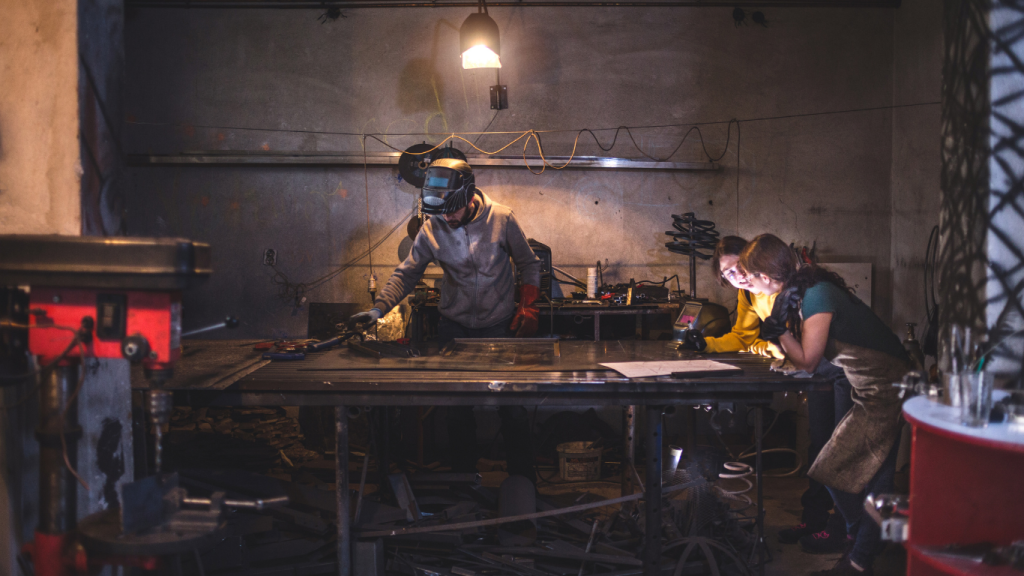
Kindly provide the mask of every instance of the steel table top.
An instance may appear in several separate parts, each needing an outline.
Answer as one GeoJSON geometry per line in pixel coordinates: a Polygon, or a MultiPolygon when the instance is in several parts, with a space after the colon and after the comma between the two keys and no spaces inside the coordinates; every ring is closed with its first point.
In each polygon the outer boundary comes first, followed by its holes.
{"type": "MultiPolygon", "coordinates": [[[[796,378],[772,371],[770,360],[751,354],[703,354],[677,350],[660,341],[560,341],[557,356],[551,343],[460,344],[449,357],[428,346],[418,358],[367,358],[344,347],[308,355],[305,361],[280,361],[254,365],[261,353],[252,351],[252,341],[189,341],[175,370],[176,376],[163,385],[193,401],[235,405],[424,405],[447,404],[480,405],[521,404],[570,405],[577,404],[698,404],[719,401],[767,401],[774,392],[815,390],[829,386],[820,378],[796,378]],[[630,379],[599,364],[612,362],[702,359],[712,359],[741,368],[743,373],[693,378],[669,376],[630,379]],[[197,373],[192,364],[217,367],[197,373]]],[[[140,372],[133,375],[133,387],[148,387],[140,372]]]]}

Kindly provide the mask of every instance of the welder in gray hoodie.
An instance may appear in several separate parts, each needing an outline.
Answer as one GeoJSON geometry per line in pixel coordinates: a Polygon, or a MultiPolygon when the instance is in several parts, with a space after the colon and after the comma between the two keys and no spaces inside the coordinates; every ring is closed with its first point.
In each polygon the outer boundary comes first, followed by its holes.
{"type": "MultiPolygon", "coordinates": [[[[423,212],[432,216],[422,226],[405,261],[398,267],[379,293],[371,310],[354,315],[349,324],[369,326],[393,308],[412,291],[431,261],[436,261],[444,272],[440,292],[438,341],[442,345],[456,338],[477,338],[530,337],[537,332],[539,313],[536,302],[539,296],[540,264],[510,208],[494,202],[475,186],[472,168],[463,160],[446,158],[434,161],[427,169],[421,193],[423,212]],[[515,281],[513,261],[522,278],[519,306],[514,303],[515,281]]],[[[526,409],[521,406],[501,406],[499,410],[510,475],[522,475],[534,481],[532,436],[526,409]]],[[[453,455],[453,472],[476,472],[476,423],[470,406],[448,408],[448,429],[453,455]]]]}

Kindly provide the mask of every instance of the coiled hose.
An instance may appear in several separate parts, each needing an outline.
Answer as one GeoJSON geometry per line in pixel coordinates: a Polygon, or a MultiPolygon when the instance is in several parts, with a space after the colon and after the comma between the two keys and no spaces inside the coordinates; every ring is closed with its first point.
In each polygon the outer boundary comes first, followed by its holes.
{"type": "Polygon", "coordinates": [[[667,235],[671,236],[674,240],[665,244],[666,248],[673,252],[689,256],[695,256],[704,260],[710,259],[719,238],[719,232],[715,230],[715,223],[707,220],[697,220],[693,212],[688,212],[681,215],[672,215],[674,231],[666,231],[667,235]]]}

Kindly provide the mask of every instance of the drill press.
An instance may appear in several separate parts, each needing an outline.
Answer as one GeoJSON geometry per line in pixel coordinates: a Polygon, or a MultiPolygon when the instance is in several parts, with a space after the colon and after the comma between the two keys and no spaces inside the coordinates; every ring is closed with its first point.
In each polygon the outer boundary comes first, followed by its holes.
{"type": "Polygon", "coordinates": [[[38,575],[64,575],[87,568],[82,552],[76,552],[70,535],[76,526],[76,479],[73,472],[80,434],[76,398],[83,379],[81,367],[82,358],[123,358],[142,363],[151,386],[147,406],[156,430],[156,473],[161,469],[161,429],[169,417],[172,404],[170,393],[162,389],[181,353],[181,292],[204,282],[211,272],[211,252],[208,244],[179,239],[69,237],[52,235],[0,235],[0,284],[11,301],[24,302],[27,286],[27,311],[20,305],[7,308],[20,312],[27,325],[7,318],[2,325],[5,331],[28,331],[28,352],[36,356],[43,376],[40,387],[40,520],[33,543],[28,546],[38,575]]]}

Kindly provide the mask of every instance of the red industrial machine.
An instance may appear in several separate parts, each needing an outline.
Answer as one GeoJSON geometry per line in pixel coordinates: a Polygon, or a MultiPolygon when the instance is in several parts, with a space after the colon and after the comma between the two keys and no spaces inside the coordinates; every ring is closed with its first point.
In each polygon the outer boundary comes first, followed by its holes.
{"type": "Polygon", "coordinates": [[[1024,468],[1024,432],[1014,423],[992,423],[980,429],[959,425],[959,410],[919,396],[905,403],[904,413],[913,430],[910,479],[909,524],[904,544],[908,554],[908,576],[1020,574],[1021,557],[1024,553],[1018,541],[1024,538],[1024,505],[1019,497],[1024,468]]]}
{"type": "MultiPolygon", "coordinates": [[[[211,272],[211,253],[209,245],[182,239],[108,238],[26,235],[0,236],[0,279],[7,316],[2,322],[7,367],[25,365],[24,335],[27,331],[27,353],[37,357],[40,377],[40,424],[37,434],[40,444],[40,518],[34,541],[25,547],[39,576],[58,576],[87,573],[90,569],[107,563],[155,568],[155,557],[89,557],[72,536],[76,527],[76,447],[80,434],[76,400],[84,378],[80,368],[82,358],[123,358],[142,363],[152,386],[149,402],[150,417],[158,424],[168,418],[171,407],[171,394],[158,389],[170,376],[181,349],[182,291],[204,282],[211,272]]],[[[4,384],[37,376],[31,369],[28,373],[4,375],[4,384]]],[[[157,424],[157,472],[160,467],[160,438],[157,424]]]]}

